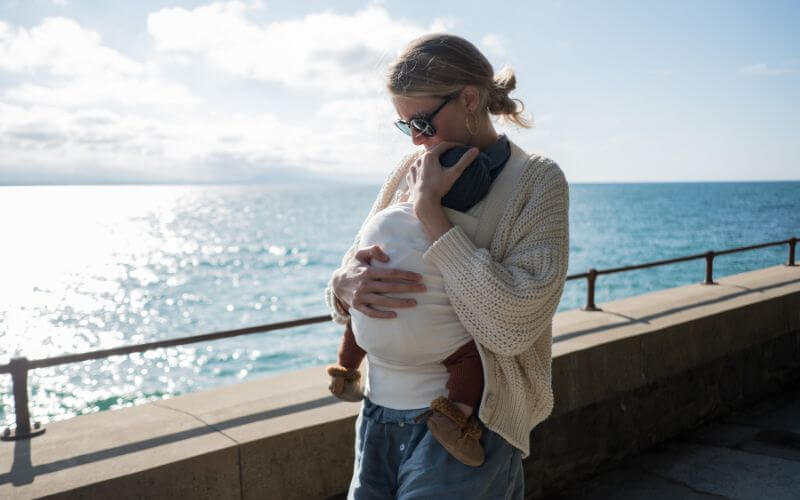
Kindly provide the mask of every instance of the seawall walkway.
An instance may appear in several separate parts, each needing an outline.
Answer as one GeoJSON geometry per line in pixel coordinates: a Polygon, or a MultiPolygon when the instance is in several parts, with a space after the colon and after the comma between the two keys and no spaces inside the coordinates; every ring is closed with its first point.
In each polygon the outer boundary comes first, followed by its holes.
{"type": "Polygon", "coordinates": [[[719,499],[742,500],[797,500],[800,496],[800,389],[790,390],[729,414],[713,422],[685,432],[669,442],[656,445],[640,454],[603,467],[604,471],[564,489],[559,493],[548,496],[547,500],[698,500],[719,499]]]}

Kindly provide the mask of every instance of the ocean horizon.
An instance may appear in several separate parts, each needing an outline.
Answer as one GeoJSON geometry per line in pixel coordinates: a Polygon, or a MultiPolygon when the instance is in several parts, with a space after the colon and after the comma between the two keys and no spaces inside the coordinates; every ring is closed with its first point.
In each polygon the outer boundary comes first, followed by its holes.
{"type": "MultiPolygon", "coordinates": [[[[0,186],[0,224],[5,243],[0,249],[0,340],[0,364],[17,355],[35,359],[327,314],[322,292],[369,210],[380,186],[376,184],[127,184],[0,186]]],[[[629,265],[785,239],[800,236],[800,181],[755,181],[570,183],[570,274],[629,265]]],[[[33,418],[48,421],[125,406],[335,361],[341,328],[333,322],[31,371],[29,376],[30,408],[33,418]]],[[[695,261],[597,278],[596,303],[703,281],[705,261],[695,261]]],[[[788,260],[788,245],[716,257],[713,276],[718,277],[784,263],[788,260]]],[[[583,307],[586,298],[585,279],[567,282],[558,311],[583,307]]],[[[11,424],[13,403],[10,376],[0,377],[0,421],[11,424]]]]}
{"type": "MultiPolygon", "coordinates": [[[[326,184],[330,182],[348,186],[372,186],[379,189],[382,182],[370,180],[362,182],[352,182],[333,177],[310,177],[288,182],[271,180],[243,182],[242,181],[222,182],[218,181],[202,182],[195,181],[191,182],[178,181],[174,182],[156,181],[151,182],[136,180],[128,182],[115,181],[105,182],[18,182],[0,181],[0,188],[7,187],[40,187],[63,186],[168,186],[178,187],[183,186],[189,187],[194,186],[287,186],[305,186],[317,184],[326,184]]],[[[800,179],[730,179],[728,180],[685,180],[653,181],[637,180],[615,181],[570,181],[569,185],[648,184],[719,184],[742,183],[789,183],[800,182],[800,179]]]]}

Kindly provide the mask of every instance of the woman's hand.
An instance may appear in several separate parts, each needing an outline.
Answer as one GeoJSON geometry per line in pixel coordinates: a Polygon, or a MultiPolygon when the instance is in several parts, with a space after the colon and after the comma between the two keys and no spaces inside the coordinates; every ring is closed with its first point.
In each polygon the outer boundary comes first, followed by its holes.
{"type": "Polygon", "coordinates": [[[396,312],[374,309],[376,305],[390,308],[407,307],[414,307],[416,303],[415,299],[395,298],[383,295],[388,292],[400,293],[417,292],[423,292],[427,289],[422,282],[422,276],[417,273],[395,269],[388,269],[371,266],[371,260],[375,258],[383,262],[388,262],[389,258],[377,244],[372,246],[360,248],[343,266],[335,271],[332,280],[333,293],[351,308],[359,311],[369,317],[390,319],[396,317],[396,312]]]}
{"type": "Polygon", "coordinates": [[[459,143],[449,142],[442,142],[437,144],[414,161],[407,174],[406,181],[415,204],[425,206],[441,204],[441,200],[447,193],[466,168],[478,155],[480,151],[476,148],[472,148],[465,153],[454,166],[447,168],[443,167],[439,160],[441,154],[459,143]]]}

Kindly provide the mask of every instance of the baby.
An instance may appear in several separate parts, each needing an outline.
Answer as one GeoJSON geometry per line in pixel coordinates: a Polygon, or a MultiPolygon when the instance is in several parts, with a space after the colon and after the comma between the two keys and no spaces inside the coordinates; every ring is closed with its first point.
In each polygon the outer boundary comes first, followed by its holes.
{"type": "MultiPolygon", "coordinates": [[[[327,367],[331,380],[330,391],[344,401],[358,401],[365,395],[377,404],[397,409],[431,408],[418,418],[428,416],[427,425],[434,437],[456,458],[467,465],[478,466],[484,462],[484,451],[480,443],[480,428],[474,412],[479,403],[483,389],[483,367],[474,341],[457,317],[444,288],[442,274],[434,264],[425,262],[421,256],[433,243],[414,214],[413,203],[406,194],[398,202],[383,209],[369,219],[362,230],[359,246],[379,245],[389,257],[389,263],[373,260],[371,266],[402,269],[422,274],[426,288],[424,293],[392,294],[393,297],[414,297],[418,303],[415,307],[397,309],[394,319],[372,318],[352,308],[338,354],[338,364],[327,367]],[[367,380],[362,394],[359,367],[366,354],[369,364],[367,380]],[[447,396],[441,395],[441,386],[446,388],[447,396]]],[[[508,157],[508,141],[502,136],[489,152],[495,154],[481,153],[462,174],[442,201],[444,207],[463,213],[485,196],[493,179],[498,175],[508,157]]],[[[440,163],[446,167],[452,166],[468,148],[458,147],[441,154],[440,163]]]]}

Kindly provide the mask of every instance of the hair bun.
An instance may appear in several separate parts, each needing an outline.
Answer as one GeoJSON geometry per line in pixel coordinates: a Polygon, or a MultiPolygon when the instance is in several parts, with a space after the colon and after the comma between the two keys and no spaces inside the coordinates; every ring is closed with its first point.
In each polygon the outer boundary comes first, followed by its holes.
{"type": "Polygon", "coordinates": [[[494,76],[494,80],[495,88],[507,95],[516,88],[516,79],[515,74],[512,68],[506,66],[494,76]]]}
{"type": "Polygon", "coordinates": [[[494,76],[492,85],[489,96],[488,103],[489,112],[493,114],[509,115],[517,113],[517,103],[509,97],[510,92],[516,88],[516,78],[513,70],[509,67],[504,67],[501,71],[494,76]]]}

